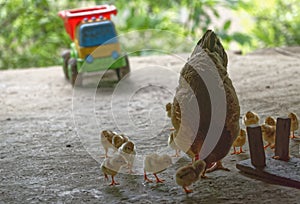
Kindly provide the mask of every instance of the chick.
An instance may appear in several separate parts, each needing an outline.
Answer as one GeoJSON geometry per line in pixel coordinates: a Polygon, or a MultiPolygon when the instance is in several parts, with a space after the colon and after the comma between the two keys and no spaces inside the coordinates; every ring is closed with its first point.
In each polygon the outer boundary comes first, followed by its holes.
{"type": "Polygon", "coordinates": [[[199,175],[205,172],[206,164],[203,160],[197,160],[191,165],[185,166],[178,169],[176,173],[176,183],[181,186],[182,186],[184,190],[187,193],[189,193],[194,192],[186,187],[190,186],[193,183],[197,181],[199,179],[199,175]]]}
{"type": "Polygon", "coordinates": [[[114,146],[115,150],[119,149],[122,145],[123,144],[128,141],[128,139],[125,135],[121,134],[120,135],[116,133],[114,133],[114,135],[112,139],[112,145],[114,146]]]}
{"type": "Polygon", "coordinates": [[[275,146],[276,129],[276,126],[272,126],[264,124],[262,125],[261,126],[262,136],[265,142],[266,140],[267,144],[267,145],[264,146],[265,149],[270,146],[270,147],[272,150],[275,146]]]}
{"type": "Polygon", "coordinates": [[[167,116],[170,118],[171,118],[171,111],[172,105],[173,104],[169,103],[167,104],[166,105],[167,116]]]}
{"type": "Polygon", "coordinates": [[[240,133],[236,139],[233,143],[233,146],[232,144],[234,151],[234,152],[230,154],[234,155],[232,154],[237,154],[244,153],[243,149],[242,151],[242,146],[245,144],[246,140],[246,132],[243,128],[242,130],[241,128],[240,133]],[[236,147],[240,147],[240,151],[238,152],[236,151],[236,147]]]}
{"type": "Polygon", "coordinates": [[[105,158],[109,157],[108,156],[108,152],[109,148],[112,148],[113,150],[112,139],[114,135],[114,133],[112,131],[108,130],[103,130],[101,133],[101,143],[104,148],[105,152],[105,158]]]}
{"type": "Polygon", "coordinates": [[[180,150],[178,146],[176,144],[174,140],[175,136],[175,131],[171,132],[171,133],[168,139],[168,144],[171,148],[175,150],[175,155],[172,157],[179,157],[180,155],[180,150]]]}
{"type": "Polygon", "coordinates": [[[129,172],[130,173],[132,173],[132,169],[134,161],[136,155],[135,146],[133,142],[132,141],[128,141],[124,143],[123,143],[119,149],[118,150],[121,155],[125,158],[128,164],[129,172]]]}
{"type": "Polygon", "coordinates": [[[163,183],[164,180],[158,178],[157,174],[162,172],[168,168],[172,163],[172,160],[170,156],[165,154],[161,155],[159,155],[155,153],[149,155],[148,156],[147,154],[144,160],[144,180],[147,182],[152,182],[147,176],[147,172],[153,173],[154,177],[155,176],[157,184],[158,183],[163,183]]]}
{"type": "Polygon", "coordinates": [[[243,119],[244,124],[245,126],[249,126],[254,124],[258,124],[259,122],[259,117],[255,112],[249,111],[245,114],[245,115],[243,119]]]}
{"type": "Polygon", "coordinates": [[[272,126],[276,126],[276,121],[273,117],[269,116],[265,119],[265,124],[272,126]]]}
{"type": "Polygon", "coordinates": [[[291,134],[290,138],[297,138],[294,133],[297,129],[298,131],[299,125],[298,119],[296,114],[291,112],[291,114],[290,112],[288,116],[291,120],[291,127],[290,125],[291,134]]]}
{"type": "Polygon", "coordinates": [[[108,175],[111,175],[112,179],[112,181],[110,185],[117,185],[120,183],[115,182],[114,177],[119,171],[122,166],[126,164],[126,161],[124,157],[118,154],[110,158],[106,158],[101,165],[101,169],[104,174],[105,178],[108,179],[108,175]]]}

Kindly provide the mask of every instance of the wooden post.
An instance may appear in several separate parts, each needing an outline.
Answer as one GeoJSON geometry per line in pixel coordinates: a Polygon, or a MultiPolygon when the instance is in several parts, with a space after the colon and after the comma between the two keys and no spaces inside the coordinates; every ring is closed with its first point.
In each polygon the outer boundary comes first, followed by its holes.
{"type": "Polygon", "coordinates": [[[275,156],[274,158],[286,161],[290,160],[289,159],[289,141],[290,129],[291,119],[286,117],[279,117],[281,118],[277,118],[276,130],[275,149],[275,156]]]}
{"type": "Polygon", "coordinates": [[[257,168],[262,168],[266,166],[266,160],[263,143],[262,136],[261,127],[258,125],[251,125],[247,127],[247,132],[249,144],[250,153],[251,161],[252,165],[256,167],[257,168]]]}

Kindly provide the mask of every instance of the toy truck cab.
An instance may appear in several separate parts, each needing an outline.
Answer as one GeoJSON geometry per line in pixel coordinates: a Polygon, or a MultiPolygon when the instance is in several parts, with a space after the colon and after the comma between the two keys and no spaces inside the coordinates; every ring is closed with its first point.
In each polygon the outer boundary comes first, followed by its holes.
{"type": "Polygon", "coordinates": [[[75,82],[79,84],[81,83],[81,74],[85,72],[91,72],[111,69],[115,69],[119,80],[130,71],[128,57],[122,54],[120,45],[117,37],[117,33],[114,25],[110,18],[112,14],[116,15],[117,11],[114,6],[103,5],[91,8],[67,10],[59,12],[59,16],[64,20],[66,30],[72,40],[70,51],[65,51],[62,55],[64,63],[63,66],[65,77],[71,81],[72,85],[75,85],[75,82]]]}

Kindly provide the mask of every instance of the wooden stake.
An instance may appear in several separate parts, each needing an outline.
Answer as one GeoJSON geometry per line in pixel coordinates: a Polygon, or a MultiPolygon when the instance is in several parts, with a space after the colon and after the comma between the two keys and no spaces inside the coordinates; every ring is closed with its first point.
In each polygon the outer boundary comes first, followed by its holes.
{"type": "Polygon", "coordinates": [[[281,118],[277,118],[276,130],[275,149],[275,157],[273,158],[279,159],[284,161],[288,161],[289,159],[289,141],[290,129],[291,119],[286,117],[279,117],[281,118]]]}
{"type": "Polygon", "coordinates": [[[266,166],[266,160],[263,143],[262,136],[261,127],[258,125],[251,125],[247,127],[247,132],[249,144],[250,153],[251,161],[252,165],[256,167],[257,168],[262,168],[266,166]]]}

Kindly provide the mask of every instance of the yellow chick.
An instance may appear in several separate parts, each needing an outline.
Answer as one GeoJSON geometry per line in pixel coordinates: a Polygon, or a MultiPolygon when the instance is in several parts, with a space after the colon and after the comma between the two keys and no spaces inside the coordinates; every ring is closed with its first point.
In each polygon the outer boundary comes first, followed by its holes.
{"type": "Polygon", "coordinates": [[[124,157],[118,154],[110,158],[106,158],[101,165],[101,169],[104,174],[105,178],[108,179],[108,175],[111,175],[112,179],[112,181],[110,185],[117,185],[120,183],[115,182],[114,177],[119,171],[122,166],[126,164],[126,161],[124,157]]]}
{"type": "Polygon", "coordinates": [[[120,148],[122,145],[123,144],[128,141],[128,138],[122,134],[119,135],[119,134],[114,133],[114,135],[112,139],[112,144],[116,150],[120,148]]]}
{"type": "Polygon", "coordinates": [[[132,141],[128,141],[124,143],[123,143],[119,149],[118,150],[121,155],[125,158],[128,164],[129,172],[130,173],[132,173],[132,169],[134,161],[136,155],[135,146],[133,142],[132,141]]]}
{"type": "Polygon", "coordinates": [[[264,146],[265,149],[270,146],[270,147],[272,150],[275,146],[276,129],[276,126],[272,126],[264,124],[262,125],[261,126],[262,136],[265,142],[266,140],[267,144],[267,145],[264,146]]]}
{"type": "Polygon", "coordinates": [[[297,129],[298,131],[299,125],[298,119],[296,114],[291,112],[291,114],[290,112],[288,116],[291,120],[291,127],[290,125],[291,134],[290,138],[297,138],[294,133],[297,129]]]}
{"type": "Polygon", "coordinates": [[[199,178],[200,174],[204,173],[204,172],[206,168],[206,163],[202,160],[197,160],[191,165],[185,166],[178,169],[176,173],[176,183],[181,186],[182,186],[185,192],[188,193],[194,192],[186,187],[190,186],[193,183],[197,181],[199,178]]]}
{"type": "Polygon", "coordinates": [[[158,183],[163,183],[164,180],[158,178],[157,174],[162,172],[166,169],[172,164],[172,160],[170,156],[165,154],[161,155],[161,156],[155,153],[149,155],[148,156],[147,154],[144,160],[144,180],[147,182],[152,182],[152,180],[148,179],[147,174],[147,172],[153,173],[154,177],[155,176],[157,184],[158,183]]]}
{"type": "Polygon", "coordinates": [[[254,124],[258,124],[259,122],[259,117],[255,112],[249,111],[245,114],[245,115],[243,119],[244,124],[245,126],[249,126],[254,124]]]}
{"type": "Polygon", "coordinates": [[[168,144],[171,148],[175,150],[175,155],[172,157],[179,157],[180,155],[180,149],[176,144],[174,140],[175,136],[175,131],[171,132],[171,133],[168,139],[168,144]]]}
{"type": "Polygon", "coordinates": [[[109,148],[112,148],[113,150],[112,139],[114,135],[114,133],[112,131],[108,130],[103,130],[101,133],[101,143],[105,151],[105,158],[109,157],[108,156],[108,152],[109,148]]]}
{"type": "Polygon", "coordinates": [[[236,139],[233,143],[233,146],[232,144],[234,151],[234,152],[230,154],[234,155],[232,154],[237,154],[244,153],[243,149],[242,151],[242,146],[245,144],[246,140],[246,135],[247,135],[245,130],[244,129],[240,129],[240,133],[236,139]],[[236,151],[236,147],[240,147],[240,151],[238,152],[236,151]]]}
{"type": "Polygon", "coordinates": [[[265,119],[265,124],[272,126],[276,126],[276,121],[273,117],[269,116],[265,119]]]}
{"type": "Polygon", "coordinates": [[[167,116],[170,118],[171,118],[171,111],[172,105],[173,104],[169,103],[167,104],[166,105],[167,116]]]}

